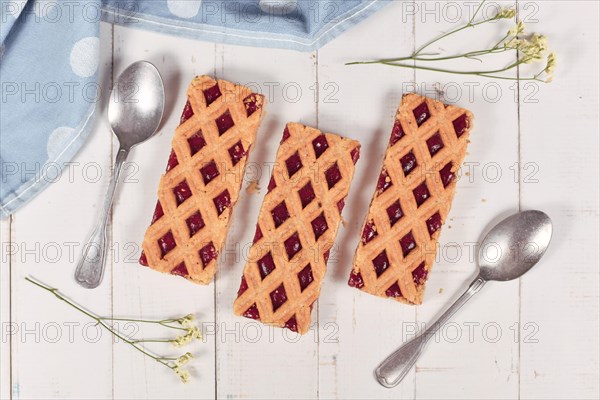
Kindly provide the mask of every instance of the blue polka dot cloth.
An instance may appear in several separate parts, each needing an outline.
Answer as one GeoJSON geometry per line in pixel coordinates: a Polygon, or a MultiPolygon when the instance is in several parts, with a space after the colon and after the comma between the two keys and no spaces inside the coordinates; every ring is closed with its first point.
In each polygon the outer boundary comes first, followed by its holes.
{"type": "Polygon", "coordinates": [[[91,127],[100,93],[98,78],[99,50],[99,25],[102,21],[202,40],[243,45],[313,51],[387,4],[391,0],[218,0],[97,0],[93,1],[0,0],[0,173],[0,218],[8,217],[61,175],[65,167],[85,142],[91,127]]]}

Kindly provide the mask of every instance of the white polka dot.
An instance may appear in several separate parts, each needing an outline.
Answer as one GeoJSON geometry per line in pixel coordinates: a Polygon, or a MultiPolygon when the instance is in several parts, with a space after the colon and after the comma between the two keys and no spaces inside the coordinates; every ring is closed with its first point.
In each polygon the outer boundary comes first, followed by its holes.
{"type": "Polygon", "coordinates": [[[99,56],[98,52],[99,46],[99,37],[87,37],[76,42],[72,49],[70,56],[70,64],[72,69],[75,74],[81,77],[89,77],[95,74],[98,68],[99,56]]]}
{"type": "Polygon", "coordinates": [[[171,13],[176,16],[182,18],[192,18],[198,14],[201,4],[201,0],[167,0],[167,5],[171,13]]]}
{"type": "Polygon", "coordinates": [[[63,126],[56,129],[50,134],[47,145],[47,153],[50,160],[55,160],[58,156],[64,149],[64,147],[70,139],[74,133],[75,129],[67,126],[63,126]]]}

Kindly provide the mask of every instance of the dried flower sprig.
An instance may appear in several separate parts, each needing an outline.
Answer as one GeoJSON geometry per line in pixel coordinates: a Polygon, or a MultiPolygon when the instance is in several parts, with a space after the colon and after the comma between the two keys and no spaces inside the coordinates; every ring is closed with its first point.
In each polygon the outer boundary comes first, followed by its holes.
{"type": "Polygon", "coordinates": [[[425,53],[424,50],[441,40],[466,29],[473,28],[483,24],[504,19],[511,19],[515,17],[516,11],[510,8],[501,8],[494,16],[477,21],[475,20],[486,0],[482,0],[472,17],[466,24],[452,30],[422,45],[409,56],[404,57],[366,61],[358,61],[346,63],[346,65],[371,64],[380,64],[397,67],[463,75],[471,75],[504,80],[527,80],[548,83],[552,82],[554,72],[556,68],[556,53],[552,52],[544,56],[548,49],[547,37],[538,34],[524,35],[525,25],[521,20],[490,48],[472,51],[450,56],[442,56],[438,53],[425,53]],[[462,58],[483,62],[483,57],[493,54],[505,53],[509,51],[517,51],[517,60],[501,68],[485,69],[465,71],[447,69],[423,65],[423,63],[453,60],[462,58]],[[530,64],[542,61],[546,56],[546,66],[538,72],[528,77],[515,77],[502,74],[514,69],[523,64],[530,64]]]}
{"type": "Polygon", "coordinates": [[[190,374],[188,370],[182,369],[183,366],[189,363],[193,356],[189,351],[178,357],[165,357],[156,355],[140,345],[140,343],[159,342],[172,344],[179,347],[189,344],[194,340],[200,340],[202,337],[201,331],[198,326],[194,324],[195,318],[193,314],[189,314],[180,318],[159,320],[134,319],[122,318],[102,317],[86,309],[63,295],[55,288],[50,287],[30,277],[26,277],[25,280],[51,293],[57,298],[92,319],[96,321],[97,325],[101,326],[118,339],[128,344],[143,354],[165,366],[171,370],[185,383],[189,382],[190,378],[190,374]],[[117,330],[110,322],[120,321],[137,323],[154,324],[183,332],[174,339],[136,339],[128,338],[117,330]]]}

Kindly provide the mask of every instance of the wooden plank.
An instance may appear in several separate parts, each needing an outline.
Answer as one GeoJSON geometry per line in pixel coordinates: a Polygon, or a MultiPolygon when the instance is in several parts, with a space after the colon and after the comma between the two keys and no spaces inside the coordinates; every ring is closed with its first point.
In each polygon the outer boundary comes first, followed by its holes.
{"type": "MultiPolygon", "coordinates": [[[[115,269],[112,281],[114,293],[114,315],[135,318],[169,318],[194,313],[201,322],[209,323],[214,317],[214,285],[198,286],[179,277],[161,274],[138,265],[141,242],[154,210],[159,179],[163,173],[170,153],[172,138],[186,100],[187,85],[195,75],[214,72],[214,45],[140,30],[115,26],[114,56],[115,60],[115,77],[131,63],[142,59],[150,61],[159,69],[164,81],[167,99],[163,124],[157,136],[133,150],[130,155],[127,179],[116,200],[113,216],[113,237],[122,254],[115,262],[115,269]]],[[[114,398],[213,398],[215,393],[214,364],[214,336],[208,336],[202,343],[181,349],[157,344],[150,347],[163,355],[179,355],[186,351],[194,353],[197,359],[190,364],[191,380],[187,385],[179,382],[176,376],[162,365],[121,345],[114,347],[114,398]]],[[[140,330],[140,334],[152,335],[153,330],[140,330]]],[[[165,330],[154,333],[165,338],[165,330]]]]}
{"type": "Polygon", "coordinates": [[[8,219],[0,221],[0,244],[2,247],[0,249],[0,348],[0,399],[11,399],[11,348],[14,326],[11,322],[10,307],[10,271],[10,259],[11,247],[10,228],[11,222],[9,217],[8,219]]]}
{"type": "MultiPolygon", "coordinates": [[[[110,155],[111,136],[105,118],[97,118],[89,141],[72,163],[57,180],[13,217],[11,240],[15,247],[11,259],[11,320],[17,324],[18,332],[12,343],[12,398],[56,398],[111,397],[112,339],[105,331],[100,334],[88,317],[76,311],[24,280],[29,275],[57,288],[95,312],[111,315],[111,283],[106,281],[101,287],[92,291],[78,287],[72,276],[86,239],[97,217],[109,181],[112,162],[110,155]]],[[[104,84],[110,81],[112,31],[107,25],[101,28],[99,76],[104,84]]],[[[112,265],[108,261],[107,272],[109,277],[112,265]]],[[[100,88],[106,92],[110,86],[105,85],[100,88]]],[[[102,116],[103,107],[97,113],[102,116]]]]}
{"type": "Polygon", "coordinates": [[[319,72],[319,126],[321,130],[331,131],[357,139],[362,143],[361,156],[357,164],[356,173],[343,215],[347,223],[339,232],[336,248],[331,257],[318,309],[321,331],[321,344],[319,350],[319,395],[323,398],[412,398],[414,394],[414,373],[410,374],[401,385],[393,390],[382,388],[373,377],[373,370],[387,355],[402,343],[399,331],[403,323],[415,323],[415,309],[372,296],[347,286],[355,249],[360,236],[360,229],[378,177],[384,151],[387,145],[397,107],[404,89],[403,84],[413,82],[414,71],[388,68],[381,66],[344,66],[346,62],[374,59],[412,52],[414,43],[412,15],[407,14],[403,2],[394,2],[376,15],[319,50],[318,60],[319,72]]]}
{"type": "MultiPolygon", "coordinates": [[[[272,164],[286,123],[292,121],[313,126],[317,125],[314,91],[316,72],[316,55],[282,50],[252,48],[233,46],[217,46],[217,74],[225,79],[239,82],[263,93],[267,98],[266,114],[258,135],[257,143],[249,161],[244,188],[253,180],[258,178],[260,190],[254,196],[243,190],[237,209],[216,282],[217,311],[215,321],[219,331],[217,335],[217,398],[278,398],[288,396],[310,399],[318,397],[318,377],[317,373],[318,335],[317,329],[312,329],[302,338],[292,332],[277,328],[271,328],[248,319],[234,316],[232,312],[232,306],[238,289],[247,251],[253,238],[257,216],[270,178],[272,164]]],[[[318,323],[317,312],[312,312],[313,322],[318,323]]]]}
{"type": "MultiPolygon", "coordinates": [[[[463,292],[476,274],[476,256],[479,246],[473,247],[494,223],[518,210],[518,185],[515,180],[513,170],[518,158],[518,129],[516,93],[514,82],[422,71],[416,73],[419,91],[433,97],[439,89],[444,100],[471,110],[475,117],[473,133],[452,209],[441,236],[437,263],[431,275],[424,304],[416,309],[418,325],[429,324],[463,292]]],[[[416,365],[416,398],[515,398],[518,394],[518,346],[510,329],[519,319],[519,282],[490,284],[445,325],[416,365]]],[[[454,10],[443,3],[423,4],[416,20],[416,42],[418,46],[470,19],[474,11],[473,4],[461,4],[454,10]]],[[[486,46],[515,23],[510,21],[502,21],[496,24],[489,24],[467,31],[428,49],[433,52],[440,51],[444,54],[457,54],[486,46]]],[[[477,61],[447,62],[436,66],[464,70],[481,68],[477,61]]],[[[498,4],[484,6],[482,13],[488,17],[492,16],[498,4]]],[[[504,57],[504,63],[512,62],[516,54],[504,57]]],[[[514,3],[502,2],[502,6],[511,7],[514,3]]]]}
{"type": "Polygon", "coordinates": [[[559,62],[555,81],[550,85],[538,85],[539,91],[532,96],[532,89],[521,85],[521,160],[523,171],[521,187],[521,200],[523,209],[542,209],[552,218],[554,225],[553,241],[542,262],[522,279],[521,296],[521,398],[599,398],[598,338],[599,334],[599,268],[598,245],[599,238],[598,181],[598,128],[599,112],[598,75],[599,61],[597,48],[600,42],[598,30],[590,28],[599,12],[598,2],[579,2],[559,2],[540,2],[536,16],[540,23],[532,24],[531,28],[548,34],[551,47],[557,51],[559,62]],[[577,21],[577,24],[565,24],[564,21],[577,21]]]}

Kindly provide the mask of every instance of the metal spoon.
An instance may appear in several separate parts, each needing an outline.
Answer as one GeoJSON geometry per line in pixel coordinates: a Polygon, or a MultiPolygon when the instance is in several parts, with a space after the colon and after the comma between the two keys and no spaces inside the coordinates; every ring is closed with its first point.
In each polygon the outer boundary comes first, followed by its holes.
{"type": "Polygon", "coordinates": [[[75,280],[83,287],[92,289],[97,287],[102,280],[105,264],[107,238],[106,227],[116,188],[121,170],[131,148],[153,136],[158,129],[164,110],[165,97],[163,81],[156,67],[147,61],[140,61],[130,65],[119,77],[112,91],[108,109],[108,118],[113,132],[119,140],[120,147],[116,156],[113,175],[107,193],[102,212],[84,250],[75,272],[75,280]]]}
{"type": "Polygon", "coordinates": [[[541,211],[532,210],[518,213],[507,218],[496,225],[485,237],[480,247],[478,261],[480,269],[478,275],[465,292],[434,324],[423,333],[402,346],[391,355],[376,368],[375,375],[380,384],[388,388],[398,385],[411,369],[429,341],[443,324],[489,281],[507,281],[519,278],[535,265],[545,252],[550,242],[552,234],[552,224],[550,218],[541,211]]]}

